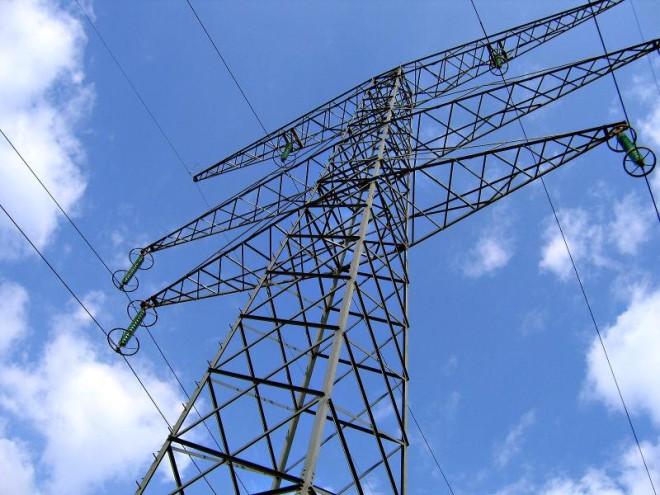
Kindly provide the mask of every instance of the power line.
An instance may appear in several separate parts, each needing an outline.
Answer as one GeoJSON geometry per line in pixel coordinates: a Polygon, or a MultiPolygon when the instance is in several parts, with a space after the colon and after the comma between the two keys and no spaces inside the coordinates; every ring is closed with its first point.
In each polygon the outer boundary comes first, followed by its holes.
{"type": "MultiPolygon", "coordinates": [[[[640,39],[642,40],[646,39],[645,35],[644,35],[640,21],[637,12],[634,2],[634,0],[631,0],[630,3],[631,7],[636,23],[638,31],[640,35],[640,39]]],[[[655,69],[652,62],[650,58],[647,58],[647,62],[648,62],[651,73],[655,82],[655,85],[660,97],[660,83],[657,76],[655,69]]]]}
{"type": "MultiPolygon", "coordinates": [[[[553,201],[543,177],[541,177],[541,183],[548,201],[568,255],[586,306],[598,338],[602,350],[606,359],[613,381],[616,386],[621,404],[625,413],[632,434],[638,450],[645,470],[654,494],[657,495],[656,489],[634,425],[608,353],[583,283],[563,229],[553,201]]],[[[470,0],[475,13],[484,34],[488,42],[489,42],[484,24],[475,4],[474,0],[470,0]]],[[[623,100],[613,70],[612,73],[626,119],[629,121],[623,100]]],[[[597,20],[594,14],[594,19],[606,55],[607,53],[597,20]]],[[[526,140],[528,140],[528,136],[522,122],[519,118],[518,122],[526,140]]],[[[507,83],[503,73],[499,72],[504,83],[507,83]]],[[[513,96],[509,90],[509,97],[513,96]]]]}
{"type": "MultiPolygon", "coordinates": [[[[112,276],[112,271],[92,244],[55,197],[29,164],[4,131],[0,127],[0,132],[9,145],[45,191],[89,248],[98,260],[108,272],[112,276]]],[[[184,385],[150,329],[146,328],[148,335],[158,351],[158,352],[186,397],[190,400],[190,396],[184,385]]],[[[72,292],[68,286],[66,286],[79,303],[81,302],[72,292]]],[[[125,356],[122,356],[130,368],[132,367],[125,356]]],[[[52,267],[38,251],[40,255],[52,270],[52,267]]],[[[204,423],[211,436],[215,439],[205,422],[204,423]]],[[[63,279],[55,272],[62,283],[64,283],[63,279]]],[[[128,294],[124,293],[129,301],[131,300],[128,294]]],[[[199,411],[195,408],[196,413],[201,417],[199,411]]],[[[24,232],[21,229],[21,233],[25,236],[24,232]]],[[[138,376],[135,377],[142,383],[138,376]]],[[[103,331],[107,336],[107,332],[103,331]]],[[[14,222],[19,229],[18,225],[14,222]]],[[[32,245],[32,242],[28,240],[32,245]]]]}
{"type": "MultiPolygon", "coordinates": [[[[584,286],[577,268],[576,263],[573,257],[553,203],[550,201],[554,217],[561,234],[562,239],[569,257],[587,308],[597,334],[598,339],[609,369],[630,428],[654,494],[657,493],[652,477],[635,428],[621,389],[619,382],[617,378],[598,325],[584,286]]],[[[545,184],[543,186],[547,196],[551,198],[545,184]]]]}
{"type": "MultiPolygon", "coordinates": [[[[615,74],[614,71],[610,71],[615,87],[621,107],[627,122],[630,124],[632,122],[630,118],[615,74]]],[[[660,211],[659,209],[647,175],[644,175],[644,177],[651,200],[659,222],[660,222],[660,211]]],[[[606,54],[608,53],[602,33],[596,16],[593,16],[598,35],[604,52],[606,54]]],[[[611,64],[608,58],[608,64],[611,68],[611,64]]],[[[640,31],[641,33],[641,26],[640,31]]],[[[656,83],[657,85],[657,78],[656,83]]]]}
{"type": "MultiPolygon", "coordinates": [[[[192,175],[181,156],[145,101],[100,32],[91,18],[87,13],[78,0],[75,0],[81,11],[126,80],[147,113],[160,132],[172,151],[188,174],[192,175]]],[[[10,144],[14,150],[46,191],[51,198],[83,239],[108,272],[112,275],[112,271],[104,261],[88,240],[57,201],[4,133],[2,133],[5,138],[10,144]]],[[[162,358],[182,390],[188,398],[190,397],[187,391],[149,328],[147,328],[147,332],[162,358]]],[[[198,190],[204,201],[209,204],[198,185],[198,190]]],[[[131,299],[126,295],[129,300],[131,299]]]]}
{"type": "MultiPolygon", "coordinates": [[[[107,338],[108,333],[69,285],[44,255],[37,247],[26,233],[15,220],[11,214],[7,211],[2,203],[0,203],[0,208],[3,212],[40,257],[69,293],[91,319],[97,327],[107,338]]],[[[172,427],[158,404],[137,372],[126,357],[122,355],[122,359],[129,369],[167,426],[171,433],[172,427]]],[[[201,470],[190,453],[187,454],[201,475],[201,470]]],[[[208,481],[205,476],[203,476],[206,482],[213,493],[216,493],[208,481]]]]}
{"type": "MultiPolygon", "coordinates": [[[[181,155],[164,129],[150,108],[114,53],[92,19],[78,0],[74,0],[90,26],[97,36],[126,81],[134,94],[154,124],[183,169],[191,178],[193,174],[183,159],[181,155]]],[[[194,183],[200,195],[205,203],[210,207],[210,205],[198,183],[194,183]]]]}
{"type": "Polygon", "coordinates": [[[34,177],[46,192],[51,199],[84,241],[99,261],[111,275],[113,273],[101,257],[97,250],[92,245],[88,238],[84,235],[61,205],[53,195],[33,169],[18,150],[10,139],[0,127],[0,133],[16,154],[34,177]]]}
{"type": "Polygon", "coordinates": [[[218,47],[193,6],[190,0],[186,0],[186,2],[193,13],[197,21],[206,35],[206,36],[212,45],[216,53],[240,92],[243,98],[246,102],[262,130],[267,134],[268,132],[252,104],[225,59],[218,47]]]}
{"type": "MultiPolygon", "coordinates": [[[[7,211],[2,203],[0,203],[0,208],[13,224],[16,228],[31,246],[69,293],[91,319],[102,333],[107,337],[108,333],[73,290],[71,287],[63,278],[50,262],[38,248],[27,234],[15,220],[11,214],[7,211]]],[[[122,356],[124,361],[140,384],[142,388],[170,430],[171,426],[161,409],[126,357],[122,356]]]]}
{"type": "MultiPolygon", "coordinates": [[[[78,0],[75,0],[80,10],[129,85],[131,89],[177,159],[180,164],[189,176],[192,177],[192,173],[187,165],[160,123],[153,113],[112,50],[99,30],[96,25],[78,0]]],[[[187,398],[190,399],[190,395],[150,329],[146,328],[147,333],[170,372],[187,398]]],[[[34,173],[25,160],[21,157],[23,161],[33,173],[37,179],[60,209],[92,250],[100,261],[112,276],[112,271],[62,208],[38,177],[34,173]]],[[[211,206],[199,185],[195,182],[193,182],[203,202],[210,208],[211,206]]],[[[217,445],[219,445],[217,440],[208,427],[204,422],[205,427],[217,445]]],[[[213,493],[216,493],[208,481],[205,476],[202,476],[213,493]]],[[[247,488],[239,477],[240,482],[247,493],[247,488]]],[[[191,456],[191,459],[201,474],[201,471],[191,456]]],[[[200,418],[202,417],[195,406],[195,411],[200,418]]],[[[130,297],[126,294],[126,296],[130,302],[130,297]]],[[[14,148],[17,153],[19,152],[14,148]]]]}
{"type": "MultiPolygon", "coordinates": [[[[4,131],[0,127],[0,133],[23,163],[28,169],[44,190],[69,222],[97,259],[107,271],[112,276],[112,271],[92,244],[55,197],[29,164],[4,131]]],[[[148,333],[163,359],[183,391],[187,395],[185,388],[150,330],[147,328],[148,333]]],[[[128,294],[124,293],[129,300],[130,301],[128,294]]]]}
{"type": "Polygon", "coordinates": [[[442,477],[451,495],[455,495],[452,486],[449,481],[436,456],[433,449],[430,444],[414,414],[411,407],[408,404],[408,409],[410,413],[411,417],[419,432],[428,450],[434,461],[436,466],[442,477]]]}

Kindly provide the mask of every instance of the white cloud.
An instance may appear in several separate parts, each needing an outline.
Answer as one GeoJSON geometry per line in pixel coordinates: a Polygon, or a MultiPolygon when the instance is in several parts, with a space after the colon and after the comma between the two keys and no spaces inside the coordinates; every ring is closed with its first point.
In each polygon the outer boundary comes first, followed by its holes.
{"type": "Polygon", "coordinates": [[[657,150],[660,146],[660,98],[656,97],[653,101],[649,102],[650,110],[646,117],[640,121],[641,140],[637,139],[640,146],[655,147],[657,150]],[[648,140],[648,144],[645,144],[644,140],[648,140]]]}
{"type": "MultiPolygon", "coordinates": [[[[660,288],[653,290],[646,284],[638,284],[636,288],[631,290],[632,294],[628,307],[618,316],[613,324],[603,329],[603,338],[630,410],[635,414],[648,413],[656,425],[660,425],[660,398],[657,392],[660,388],[660,362],[657,358],[657,350],[660,346],[660,288]]],[[[498,495],[538,494],[543,495],[645,495],[651,492],[650,482],[636,445],[630,443],[627,448],[618,450],[616,455],[602,466],[592,466],[578,476],[557,475],[535,483],[526,477],[497,491],[498,495]]],[[[622,411],[618,395],[598,341],[594,339],[587,353],[587,376],[584,393],[593,398],[602,401],[614,410],[622,411]]],[[[660,479],[660,437],[653,442],[642,440],[641,445],[652,478],[657,484],[660,479]]],[[[518,430],[514,427],[509,436],[515,439],[518,430]]]]}
{"type": "Polygon", "coordinates": [[[520,335],[524,337],[539,334],[544,332],[546,328],[547,313],[544,309],[536,308],[532,308],[523,314],[519,330],[520,335]]]}
{"type": "Polygon", "coordinates": [[[14,342],[24,336],[27,327],[26,320],[26,307],[28,300],[28,295],[26,290],[18,284],[8,281],[0,282],[0,315],[3,315],[0,319],[0,360],[12,346],[14,342]]]}
{"type": "Polygon", "coordinates": [[[498,467],[502,468],[508,465],[512,458],[519,454],[522,448],[525,435],[528,430],[536,422],[536,415],[534,410],[530,410],[523,414],[518,422],[509,432],[502,443],[497,448],[495,452],[495,462],[498,467]]]}
{"type": "Polygon", "coordinates": [[[646,204],[643,205],[637,196],[633,194],[628,194],[622,200],[618,201],[614,204],[614,213],[615,217],[609,228],[611,239],[618,250],[622,254],[629,255],[633,255],[637,254],[640,245],[649,239],[649,231],[652,225],[653,219],[650,214],[651,212],[646,204]]]}
{"type": "Polygon", "coordinates": [[[615,481],[613,480],[603,472],[599,470],[589,470],[583,477],[578,480],[566,479],[556,479],[549,482],[542,493],[545,495],[622,495],[625,493],[620,490],[615,481]]]}
{"type": "MultiPolygon", "coordinates": [[[[605,253],[615,250],[622,255],[636,255],[643,244],[649,240],[654,220],[649,209],[636,194],[631,193],[612,203],[613,218],[610,222],[600,220],[598,215],[581,208],[563,209],[558,212],[558,216],[574,259],[578,265],[600,268],[617,268],[615,261],[605,253]]],[[[543,236],[545,241],[542,247],[539,266],[542,270],[551,272],[564,281],[569,280],[572,275],[572,267],[568,253],[560,232],[553,217],[547,217],[546,226],[543,236]]]]}
{"type": "Polygon", "coordinates": [[[504,267],[511,259],[512,253],[503,240],[496,237],[482,237],[470,252],[469,261],[464,266],[464,272],[467,276],[476,277],[491,273],[500,268],[504,267]]]}
{"type": "Polygon", "coordinates": [[[469,277],[476,278],[493,273],[497,270],[507,265],[513,255],[514,249],[512,237],[510,233],[510,220],[503,220],[504,217],[501,211],[498,216],[493,216],[488,226],[481,234],[474,245],[462,259],[462,270],[464,274],[469,277]]]}
{"type": "MultiPolygon", "coordinates": [[[[646,197],[631,193],[615,201],[612,207],[613,220],[603,220],[602,208],[600,217],[592,211],[579,208],[571,209],[564,209],[559,212],[559,218],[566,235],[573,257],[583,265],[600,268],[605,267],[613,268],[617,266],[603,254],[614,249],[621,255],[637,255],[641,246],[650,238],[656,220],[646,197]]],[[[639,100],[650,111],[638,122],[637,129],[639,133],[637,144],[655,149],[660,148],[660,101],[651,80],[645,76],[636,76],[630,90],[630,95],[639,100]]],[[[569,257],[553,218],[546,220],[546,228],[544,234],[545,242],[543,246],[539,265],[541,269],[553,273],[563,280],[570,279],[572,269],[569,257]]],[[[649,178],[657,198],[660,194],[660,174],[654,172],[649,178]]]]}
{"type": "MultiPolygon", "coordinates": [[[[0,126],[65,209],[73,210],[84,191],[86,183],[77,164],[82,160],[82,150],[74,134],[75,127],[91,106],[93,92],[84,81],[82,54],[87,40],[79,21],[55,3],[42,0],[14,0],[0,2],[0,126]]],[[[45,246],[56,229],[59,215],[56,208],[4,139],[0,144],[0,195],[5,206],[39,246],[45,246]],[[29,207],[25,206],[29,197],[29,207]]],[[[24,252],[24,244],[6,218],[0,220],[0,258],[14,258],[24,252]]]]}
{"type": "Polygon", "coordinates": [[[0,476],[3,493],[12,494],[28,494],[37,495],[40,493],[35,486],[34,469],[32,462],[28,455],[31,449],[19,441],[12,439],[0,437],[0,476]]]}
{"type": "MultiPolygon", "coordinates": [[[[645,495],[651,492],[650,483],[636,446],[631,446],[619,457],[609,469],[603,468],[589,468],[584,475],[577,480],[565,477],[558,477],[548,482],[543,489],[531,492],[546,495],[645,495]]],[[[651,471],[651,476],[654,480],[658,480],[658,472],[657,467],[660,463],[660,442],[654,444],[647,442],[642,442],[642,448],[651,471]]]]}
{"type": "MultiPolygon", "coordinates": [[[[656,424],[660,425],[660,362],[657,351],[660,347],[660,289],[653,291],[636,291],[627,309],[619,315],[613,325],[602,330],[604,342],[629,408],[634,412],[647,412],[656,424]]],[[[588,372],[585,393],[589,396],[602,401],[615,410],[622,410],[618,395],[598,341],[594,340],[591,345],[587,357],[588,372]]]]}
{"type": "MultiPolygon", "coordinates": [[[[587,468],[583,474],[575,478],[560,475],[535,483],[525,477],[496,491],[496,495],[647,495],[651,492],[651,487],[636,446],[631,446],[605,466],[587,468]]],[[[642,447],[651,470],[651,476],[657,483],[659,471],[654,467],[660,465],[660,439],[657,443],[643,442],[642,447]]]]}
{"type": "MultiPolygon", "coordinates": [[[[43,439],[43,450],[35,455],[38,484],[45,493],[91,493],[95,488],[110,480],[133,480],[141,474],[151,458],[150,453],[159,448],[167,433],[165,424],[131,373],[120,360],[107,361],[95,344],[101,338],[81,309],[61,313],[52,320],[51,337],[36,359],[4,365],[0,370],[0,407],[7,411],[9,419],[26,427],[43,439]]],[[[175,386],[158,378],[149,368],[139,367],[140,376],[170,421],[180,412],[180,397],[175,386]]],[[[93,307],[103,303],[98,294],[86,299],[88,304],[93,307]]]]}
{"type": "Polygon", "coordinates": [[[457,356],[455,355],[451,355],[447,360],[445,363],[442,368],[445,375],[449,376],[455,373],[456,369],[458,368],[459,360],[457,356]]]}
{"type": "MultiPolygon", "coordinates": [[[[575,261],[587,261],[596,266],[605,266],[609,264],[603,253],[605,238],[604,230],[602,226],[592,220],[587,212],[579,207],[575,209],[565,209],[558,211],[558,216],[575,261]]],[[[542,270],[550,271],[563,280],[568,280],[572,271],[570,260],[563,240],[553,218],[548,218],[544,236],[545,240],[539,265],[542,270]]]]}

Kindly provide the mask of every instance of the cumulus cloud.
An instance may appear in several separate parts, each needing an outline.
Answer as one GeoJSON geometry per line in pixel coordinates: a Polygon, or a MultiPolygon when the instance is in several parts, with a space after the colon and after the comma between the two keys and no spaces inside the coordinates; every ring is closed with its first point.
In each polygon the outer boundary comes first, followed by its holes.
{"type": "MultiPolygon", "coordinates": [[[[569,245],[574,260],[580,264],[596,268],[616,268],[616,262],[605,253],[617,252],[621,255],[636,255],[640,248],[650,237],[650,231],[654,221],[651,210],[644,207],[639,197],[634,194],[629,194],[612,204],[612,221],[602,221],[597,215],[582,208],[563,209],[558,212],[558,216],[569,245]]],[[[572,265],[562,237],[553,218],[549,216],[546,220],[546,227],[543,235],[544,243],[541,249],[541,257],[539,264],[541,270],[551,272],[565,282],[572,276],[572,265]]]]}
{"type": "MultiPolygon", "coordinates": [[[[520,479],[496,491],[496,495],[528,495],[532,494],[543,495],[646,495],[651,492],[651,487],[636,446],[631,446],[605,466],[587,468],[581,475],[574,477],[558,475],[536,483],[527,478],[520,479]]],[[[651,467],[651,476],[657,481],[659,472],[652,467],[660,465],[660,439],[657,443],[643,442],[642,447],[648,463],[651,467]]]]}
{"type": "Polygon", "coordinates": [[[18,284],[8,281],[0,282],[0,315],[3,315],[0,319],[0,360],[12,346],[14,342],[24,336],[27,327],[26,322],[26,306],[28,302],[28,295],[26,290],[18,284]]]}
{"type": "Polygon", "coordinates": [[[512,252],[508,249],[507,244],[504,240],[493,236],[487,236],[480,239],[470,252],[469,261],[464,266],[464,273],[470,277],[479,277],[483,275],[491,273],[505,266],[511,258],[512,252]]]}
{"type": "Polygon", "coordinates": [[[495,462],[498,467],[502,468],[508,465],[512,458],[519,454],[523,445],[525,435],[529,429],[536,422],[536,415],[534,410],[529,410],[523,415],[515,426],[510,430],[502,443],[497,448],[495,454],[495,462]]]}
{"type": "Polygon", "coordinates": [[[590,470],[577,480],[557,478],[548,483],[542,493],[545,495],[623,495],[624,493],[617,485],[617,483],[603,472],[599,470],[590,470]]]}
{"type": "MultiPolygon", "coordinates": [[[[86,38],[80,22],[56,3],[43,0],[13,0],[0,2],[0,126],[65,209],[74,210],[85,189],[86,182],[78,165],[82,160],[83,153],[74,131],[91,106],[93,92],[84,79],[82,59],[86,38]]],[[[3,138],[0,143],[0,195],[5,206],[41,248],[47,244],[56,229],[59,218],[56,208],[3,138]],[[30,207],[26,208],[26,198],[29,198],[30,207]]],[[[3,217],[0,221],[0,259],[12,259],[24,253],[24,244],[7,220],[3,217]]]]}
{"type": "MultiPolygon", "coordinates": [[[[647,114],[639,120],[637,129],[640,133],[638,143],[642,146],[648,147],[656,151],[656,156],[660,146],[660,99],[653,82],[648,76],[635,76],[632,88],[633,94],[649,109],[647,114]]],[[[658,174],[656,167],[656,172],[651,174],[650,179],[651,185],[656,196],[660,196],[660,174],[658,174]]],[[[656,70],[660,70],[660,66],[656,59],[655,64],[656,70]]]]}
{"type": "Polygon", "coordinates": [[[526,337],[538,334],[545,332],[547,316],[546,310],[538,308],[532,308],[523,314],[519,328],[519,332],[521,336],[526,337]]]}
{"type": "Polygon", "coordinates": [[[36,489],[34,476],[34,468],[31,460],[28,456],[29,448],[21,442],[14,439],[0,437],[0,479],[2,479],[2,489],[11,494],[26,494],[39,495],[41,492],[36,489]]]}
{"type": "Polygon", "coordinates": [[[476,278],[493,273],[499,269],[507,265],[513,255],[514,249],[512,237],[510,233],[509,224],[507,220],[502,220],[503,216],[500,211],[500,215],[493,217],[489,225],[481,234],[474,245],[463,258],[462,263],[462,270],[465,275],[472,278],[476,278]]]}
{"type": "MultiPolygon", "coordinates": [[[[653,290],[636,290],[626,310],[618,316],[614,323],[603,330],[603,339],[628,405],[634,413],[647,413],[657,425],[660,425],[660,363],[657,353],[660,343],[660,288],[653,290]]],[[[585,392],[588,396],[601,401],[616,410],[620,410],[621,406],[618,395],[598,341],[594,340],[587,355],[587,365],[588,371],[585,392]]]]}
{"type": "MultiPolygon", "coordinates": [[[[593,222],[586,210],[577,208],[575,209],[565,209],[558,211],[558,217],[568,241],[573,256],[576,261],[585,260],[597,266],[602,266],[607,264],[603,251],[604,240],[605,236],[601,225],[593,222]]],[[[541,259],[539,265],[542,270],[550,271],[563,280],[568,280],[572,270],[570,260],[560,232],[554,223],[554,219],[548,218],[544,235],[545,243],[542,249],[541,259]]]]}
{"type": "MultiPolygon", "coordinates": [[[[534,492],[546,495],[644,495],[649,493],[651,489],[648,477],[642,463],[636,446],[632,446],[621,455],[610,468],[589,468],[579,479],[573,479],[566,477],[558,477],[551,480],[540,490],[534,492]]],[[[651,477],[658,480],[658,470],[653,467],[660,465],[660,441],[654,444],[644,441],[642,447],[651,470],[651,477]]]]}
{"type": "MultiPolygon", "coordinates": [[[[6,411],[8,420],[22,425],[43,439],[43,449],[34,458],[38,486],[45,493],[89,493],[106,481],[134,479],[140,475],[149,461],[151,452],[158,449],[167,432],[165,424],[129,370],[117,359],[108,360],[98,344],[99,335],[83,311],[77,308],[53,317],[50,330],[51,337],[36,358],[21,362],[8,363],[0,367],[0,410],[6,411]]],[[[149,368],[142,368],[139,375],[171,421],[180,411],[180,397],[172,384],[159,378],[149,368]]],[[[94,294],[86,299],[91,307],[102,305],[102,297],[94,294]]],[[[30,469],[25,468],[12,478],[13,482],[22,483],[30,469]]],[[[27,459],[19,457],[15,460],[28,467],[27,459]]],[[[29,490],[11,493],[34,493],[29,490]]],[[[33,444],[31,449],[23,450],[35,452],[33,444]]]]}
{"type": "Polygon", "coordinates": [[[633,255],[637,254],[641,245],[649,239],[649,232],[652,226],[653,219],[648,208],[647,204],[642,204],[639,198],[633,194],[628,194],[621,200],[614,203],[614,220],[611,222],[609,231],[612,242],[621,254],[629,255],[633,255]]]}

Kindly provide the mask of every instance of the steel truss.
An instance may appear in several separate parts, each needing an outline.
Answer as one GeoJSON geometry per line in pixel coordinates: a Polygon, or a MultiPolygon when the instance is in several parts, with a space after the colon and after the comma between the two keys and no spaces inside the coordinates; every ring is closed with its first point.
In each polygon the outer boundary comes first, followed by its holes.
{"type": "Polygon", "coordinates": [[[269,167],[264,177],[237,194],[141,250],[143,256],[222,233],[232,232],[235,239],[182,277],[146,299],[141,306],[148,309],[239,292],[250,292],[248,299],[138,489],[138,493],[204,493],[212,486],[216,493],[364,494],[373,489],[392,494],[406,494],[407,414],[408,249],[620,134],[629,126],[623,122],[466,152],[466,145],[659,48],[659,39],[504,82],[493,77],[489,84],[466,88],[466,84],[493,68],[493,47],[504,51],[508,62],[621,2],[597,1],[405,64],[369,80],[194,176],[198,181],[254,165],[269,167]],[[192,456],[200,472],[187,467],[192,456]],[[155,476],[159,469],[168,472],[164,478],[155,476]]]}

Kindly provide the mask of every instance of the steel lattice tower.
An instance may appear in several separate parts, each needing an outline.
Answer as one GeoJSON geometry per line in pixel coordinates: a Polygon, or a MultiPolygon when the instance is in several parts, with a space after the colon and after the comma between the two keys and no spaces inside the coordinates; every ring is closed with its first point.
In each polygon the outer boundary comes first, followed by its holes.
{"type": "Polygon", "coordinates": [[[605,142],[629,133],[625,121],[466,153],[466,145],[660,48],[659,39],[507,81],[500,74],[518,57],[621,2],[601,0],[563,12],[399,66],[361,84],[194,176],[197,181],[253,166],[269,168],[261,179],[183,226],[133,254],[131,270],[116,277],[117,286],[129,291],[136,271],[157,252],[227,231],[236,234],[221,250],[160,291],[131,307],[135,318],[112,347],[127,354],[135,344],[137,328],[151,323],[158,307],[239,292],[250,295],[142,482],[137,493],[241,493],[366,494],[374,481],[385,493],[406,494],[408,359],[408,251],[421,242],[605,142]],[[467,87],[468,83],[489,72],[496,74],[482,86],[467,87]]]}

